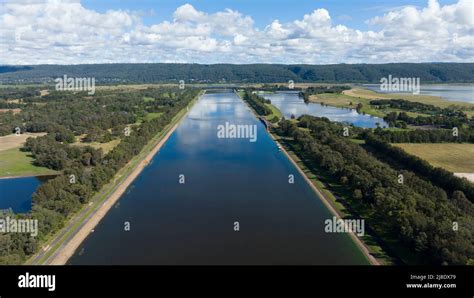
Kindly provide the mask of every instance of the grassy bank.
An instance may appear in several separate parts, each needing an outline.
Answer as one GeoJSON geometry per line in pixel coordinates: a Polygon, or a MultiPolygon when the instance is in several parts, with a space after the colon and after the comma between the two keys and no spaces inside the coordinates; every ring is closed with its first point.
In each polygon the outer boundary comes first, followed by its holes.
{"type": "Polygon", "coordinates": [[[275,117],[277,117],[279,121],[280,120],[282,119],[282,114],[280,110],[272,104],[264,104],[268,107],[269,107],[272,112],[272,114],[266,116],[266,119],[269,121],[275,117]]]}

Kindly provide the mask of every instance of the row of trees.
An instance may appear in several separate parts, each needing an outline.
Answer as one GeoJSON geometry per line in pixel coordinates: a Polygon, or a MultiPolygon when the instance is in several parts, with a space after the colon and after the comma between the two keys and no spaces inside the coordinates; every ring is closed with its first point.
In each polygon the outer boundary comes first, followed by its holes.
{"type": "Polygon", "coordinates": [[[409,116],[409,114],[405,112],[389,112],[383,119],[391,125],[397,127],[406,126],[405,124],[420,126],[428,125],[449,128],[466,126],[467,127],[474,127],[474,121],[470,120],[466,114],[461,110],[449,108],[442,108],[431,105],[399,99],[392,99],[388,100],[372,100],[370,103],[372,107],[380,109],[383,108],[388,108],[406,111],[409,112],[426,114],[426,116],[419,115],[415,117],[409,116]]]}
{"type": "Polygon", "coordinates": [[[297,87],[290,88],[289,82],[285,84],[264,84],[260,87],[251,87],[247,88],[250,90],[261,91],[298,91],[302,89],[297,87]]]}
{"type": "Polygon", "coordinates": [[[244,95],[243,98],[246,102],[248,102],[251,107],[255,110],[257,114],[264,116],[272,114],[272,110],[267,106],[264,104],[269,103],[271,103],[271,101],[267,99],[265,99],[252,92],[248,90],[246,90],[244,95]]]}
{"type": "Polygon", "coordinates": [[[417,126],[430,126],[446,128],[462,127],[470,122],[467,117],[445,116],[441,115],[431,116],[419,116],[413,117],[409,116],[406,112],[389,112],[383,119],[392,127],[406,128],[407,124],[417,126]]]}
{"type": "Polygon", "coordinates": [[[449,193],[407,169],[396,170],[372,156],[361,147],[342,135],[343,126],[322,118],[317,118],[305,115],[299,118],[298,125],[286,120],[281,121],[278,133],[283,136],[292,138],[295,150],[306,160],[311,161],[311,165],[315,165],[326,174],[328,179],[339,185],[344,198],[356,212],[366,220],[367,224],[386,240],[386,244],[402,242],[421,263],[452,264],[466,264],[474,261],[474,220],[473,205],[465,196],[463,192],[459,190],[449,193]],[[453,229],[453,222],[458,223],[460,229],[453,229]],[[401,173],[405,179],[402,184],[399,179],[401,173]]]}
{"type": "Polygon", "coordinates": [[[314,86],[306,88],[304,91],[299,92],[299,96],[303,98],[305,103],[308,103],[311,95],[327,93],[341,94],[342,92],[346,90],[350,90],[351,88],[350,86],[340,85],[337,85],[333,86],[314,86]]]}
{"type": "Polygon", "coordinates": [[[470,201],[474,203],[474,184],[463,178],[456,177],[450,172],[444,169],[438,167],[434,167],[424,160],[408,153],[401,148],[395,147],[371,134],[366,137],[366,145],[378,152],[377,156],[387,162],[392,164],[398,168],[402,168],[407,169],[427,179],[432,183],[444,189],[448,194],[452,194],[457,191],[462,191],[470,201]]]}
{"type": "Polygon", "coordinates": [[[419,129],[398,131],[378,128],[373,131],[381,140],[391,143],[441,143],[445,142],[464,143],[474,143],[474,130],[467,128],[443,129],[429,129],[425,130],[419,129]]]}

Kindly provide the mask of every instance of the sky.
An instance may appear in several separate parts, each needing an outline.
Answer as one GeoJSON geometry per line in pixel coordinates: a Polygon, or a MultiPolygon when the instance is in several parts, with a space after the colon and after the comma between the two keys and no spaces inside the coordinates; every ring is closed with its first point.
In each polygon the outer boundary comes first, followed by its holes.
{"type": "Polygon", "coordinates": [[[295,64],[373,63],[412,62],[474,62],[474,0],[367,0],[363,1],[349,0],[211,0],[207,1],[133,0],[0,0],[0,64],[19,65],[44,64],[137,63],[169,62],[213,64],[218,63],[272,63],[295,64]]]}

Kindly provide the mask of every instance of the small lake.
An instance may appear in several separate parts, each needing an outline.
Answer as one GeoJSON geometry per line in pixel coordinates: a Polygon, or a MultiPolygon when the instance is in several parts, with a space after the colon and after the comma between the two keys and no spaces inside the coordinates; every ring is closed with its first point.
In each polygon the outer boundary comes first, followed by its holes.
{"type": "Polygon", "coordinates": [[[0,179],[0,210],[8,209],[12,209],[14,213],[25,213],[31,210],[32,206],[32,195],[36,190],[40,184],[41,184],[51,177],[23,177],[19,178],[0,179]]]}
{"type": "Polygon", "coordinates": [[[285,118],[289,119],[293,113],[294,117],[298,117],[305,114],[318,117],[325,117],[332,121],[349,123],[355,125],[353,126],[368,128],[376,128],[378,122],[381,127],[388,127],[388,124],[383,119],[369,115],[360,114],[354,109],[331,107],[333,106],[326,106],[316,103],[305,103],[303,99],[299,97],[298,92],[277,92],[275,93],[264,93],[259,95],[267,99],[271,100],[272,104],[276,106],[282,113],[285,118]]]}
{"type": "MultiPolygon", "coordinates": [[[[437,96],[442,98],[448,101],[460,101],[465,102],[474,103],[474,85],[470,84],[435,84],[431,85],[420,85],[420,94],[423,95],[437,96]]],[[[394,93],[380,90],[380,84],[364,84],[363,87],[377,92],[384,93],[394,93]]]]}

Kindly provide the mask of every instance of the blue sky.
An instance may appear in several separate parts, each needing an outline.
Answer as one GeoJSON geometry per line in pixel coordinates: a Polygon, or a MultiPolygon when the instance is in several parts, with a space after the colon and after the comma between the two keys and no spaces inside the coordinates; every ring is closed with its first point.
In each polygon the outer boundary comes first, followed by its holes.
{"type": "MultiPolygon", "coordinates": [[[[250,16],[254,19],[256,26],[262,29],[273,20],[277,19],[283,22],[289,22],[311,12],[316,9],[321,8],[326,8],[334,19],[334,22],[362,30],[368,30],[365,21],[377,15],[383,14],[391,9],[409,5],[419,7],[426,6],[427,0],[312,0],[210,0],[206,1],[200,0],[191,0],[185,1],[179,0],[82,0],[83,6],[97,11],[104,12],[111,9],[120,9],[134,11],[142,11],[144,15],[143,21],[148,25],[166,20],[171,21],[173,13],[178,7],[187,3],[193,5],[196,9],[210,13],[214,13],[229,8],[250,16]]],[[[455,3],[457,1],[451,0],[441,0],[437,1],[442,5],[455,3]]]]}
{"type": "Polygon", "coordinates": [[[213,0],[209,1],[183,0],[17,0],[3,2],[0,6],[0,64],[76,64],[99,63],[142,63],[165,62],[213,64],[218,63],[257,63],[312,64],[424,62],[474,62],[474,0],[245,0],[213,0]]]}

